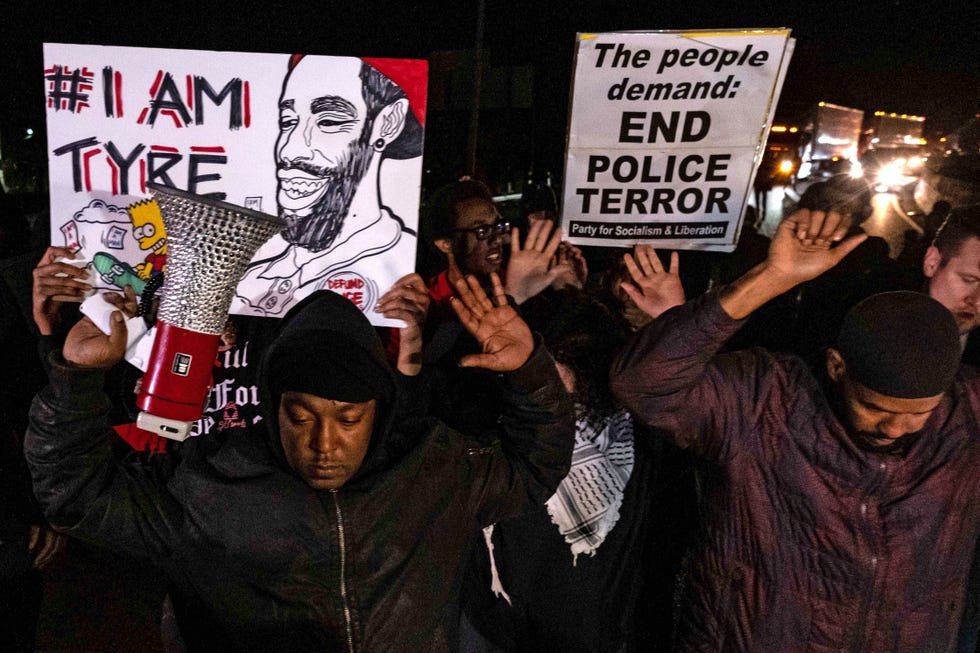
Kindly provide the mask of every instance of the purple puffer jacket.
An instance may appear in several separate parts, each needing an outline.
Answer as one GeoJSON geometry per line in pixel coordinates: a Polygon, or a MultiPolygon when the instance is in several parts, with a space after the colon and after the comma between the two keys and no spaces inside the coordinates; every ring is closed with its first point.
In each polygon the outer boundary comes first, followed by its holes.
{"type": "Polygon", "coordinates": [[[613,391],[638,418],[672,433],[678,443],[704,456],[715,468],[706,490],[708,521],[701,544],[692,553],[675,648],[681,651],[714,651],[899,653],[953,651],[980,515],[980,430],[976,417],[980,401],[980,378],[969,368],[962,368],[952,389],[931,416],[920,437],[905,455],[867,453],[853,445],[821,386],[801,360],[756,349],[721,355],[717,350],[741,325],[724,312],[715,292],[671,310],[636,335],[613,365],[613,391]]]}

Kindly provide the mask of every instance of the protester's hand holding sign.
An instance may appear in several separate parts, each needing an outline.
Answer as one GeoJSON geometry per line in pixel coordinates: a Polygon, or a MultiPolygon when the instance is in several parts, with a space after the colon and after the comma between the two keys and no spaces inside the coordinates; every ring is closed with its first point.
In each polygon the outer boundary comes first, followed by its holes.
{"type": "Polygon", "coordinates": [[[508,303],[504,290],[498,275],[491,273],[493,300],[488,297],[476,278],[471,275],[457,281],[455,285],[458,297],[451,297],[452,305],[461,322],[480,344],[484,353],[465,356],[459,363],[461,367],[479,367],[500,372],[513,371],[522,366],[530,356],[534,348],[534,339],[528,326],[508,303]]]}
{"type": "Polygon", "coordinates": [[[399,279],[385,294],[380,297],[374,311],[381,314],[386,318],[402,320],[406,324],[399,329],[399,354],[397,368],[403,374],[409,376],[417,375],[421,371],[422,331],[431,300],[425,283],[417,273],[411,273],[399,279]]]}
{"type": "Polygon", "coordinates": [[[634,283],[624,281],[620,285],[623,291],[634,301],[637,306],[651,317],[656,318],[668,309],[684,303],[685,295],[679,276],[679,258],[676,250],[671,253],[669,269],[665,269],[661,263],[656,251],[651,245],[636,245],[633,256],[627,252],[624,256],[624,262],[634,283]]]}
{"type": "Polygon", "coordinates": [[[62,354],[66,361],[82,367],[108,369],[120,361],[125,353],[127,346],[127,331],[125,320],[135,315],[137,305],[135,293],[131,286],[126,286],[124,296],[117,293],[104,293],[103,297],[118,310],[113,311],[109,319],[110,334],[106,334],[87,316],[82,318],[69,332],[63,347],[62,354]]]}
{"type": "Polygon", "coordinates": [[[49,247],[45,252],[33,271],[33,282],[32,305],[34,320],[41,335],[52,335],[60,325],[60,309],[66,301],[81,301],[92,286],[84,281],[88,275],[76,266],[59,259],[75,259],[75,254],[67,247],[49,247]]]}
{"type": "Polygon", "coordinates": [[[836,265],[867,238],[866,233],[852,236],[841,242],[849,226],[849,221],[835,211],[799,209],[780,224],[770,245],[767,259],[737,280],[726,289],[721,298],[721,306],[733,318],[742,319],[766,302],[804,282],[819,276],[836,265]]]}

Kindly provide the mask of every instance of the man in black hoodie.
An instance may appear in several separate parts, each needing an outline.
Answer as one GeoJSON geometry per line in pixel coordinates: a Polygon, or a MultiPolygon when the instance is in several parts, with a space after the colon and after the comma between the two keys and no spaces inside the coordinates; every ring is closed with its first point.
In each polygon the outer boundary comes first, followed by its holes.
{"type": "Polygon", "coordinates": [[[572,410],[551,358],[508,304],[497,279],[492,301],[471,277],[460,282],[455,303],[461,320],[482,345],[482,353],[462,359],[461,366],[478,365],[500,373],[504,402],[503,439],[490,447],[452,430],[400,399],[414,380],[394,373],[370,324],[353,304],[330,292],[316,293],[293,308],[263,360],[259,384],[267,427],[191,440],[181,449],[179,465],[167,456],[158,468],[113,462],[105,436],[108,401],[101,391],[103,371],[122,356],[125,340],[122,318],[113,322],[111,335],[105,336],[85,319],[69,335],[62,354],[52,354],[51,384],[35,398],[26,449],[38,496],[51,523],[66,533],[153,561],[169,576],[182,637],[190,650],[319,651],[454,650],[462,560],[478,529],[519,511],[528,501],[544,502],[567,472],[573,439],[572,410]]]}

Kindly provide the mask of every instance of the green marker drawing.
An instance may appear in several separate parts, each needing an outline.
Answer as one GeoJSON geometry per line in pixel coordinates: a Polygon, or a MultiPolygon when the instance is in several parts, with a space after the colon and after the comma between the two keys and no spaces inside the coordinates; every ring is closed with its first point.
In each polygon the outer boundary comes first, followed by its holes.
{"type": "Polygon", "coordinates": [[[93,257],[93,266],[100,274],[102,280],[121,289],[126,285],[131,285],[137,295],[141,295],[147,282],[140,278],[134,269],[129,265],[104,252],[98,252],[93,257]]]}

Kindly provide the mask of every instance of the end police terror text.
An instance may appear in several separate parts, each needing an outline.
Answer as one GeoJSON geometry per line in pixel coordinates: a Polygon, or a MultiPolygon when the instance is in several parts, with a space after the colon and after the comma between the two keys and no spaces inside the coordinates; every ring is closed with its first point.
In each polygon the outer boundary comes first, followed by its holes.
{"type": "MultiPolygon", "coordinates": [[[[706,155],[694,153],[686,155],[644,156],[622,155],[614,158],[604,155],[589,155],[586,182],[600,184],[612,182],[626,184],[639,182],[640,184],[712,182],[726,182],[728,166],[732,156],[729,152],[706,155]]],[[[676,211],[682,213],[727,213],[732,190],[725,186],[711,187],[689,187],[678,191],[668,187],[608,188],[578,188],[574,191],[581,199],[580,213],[619,214],[670,214],[676,211]]]]}
{"type": "MultiPolygon", "coordinates": [[[[574,192],[579,201],[578,214],[623,215],[686,214],[727,214],[732,194],[728,179],[732,153],[692,153],[664,154],[589,154],[585,187],[576,188],[574,192]]],[[[626,78],[610,87],[607,99],[632,101],[709,99],[720,100],[733,98],[740,83],[730,74],[740,68],[765,66],[770,52],[758,49],[751,43],[737,49],[707,47],[669,48],[655,54],[651,50],[627,47],[622,43],[595,43],[596,68],[641,69],[651,65],[659,76],[670,70],[694,69],[727,75],[724,80],[691,82],[678,79],[645,85],[626,78]]],[[[708,139],[712,124],[711,112],[703,110],[620,111],[618,142],[625,144],[697,143],[708,139]]]]}

